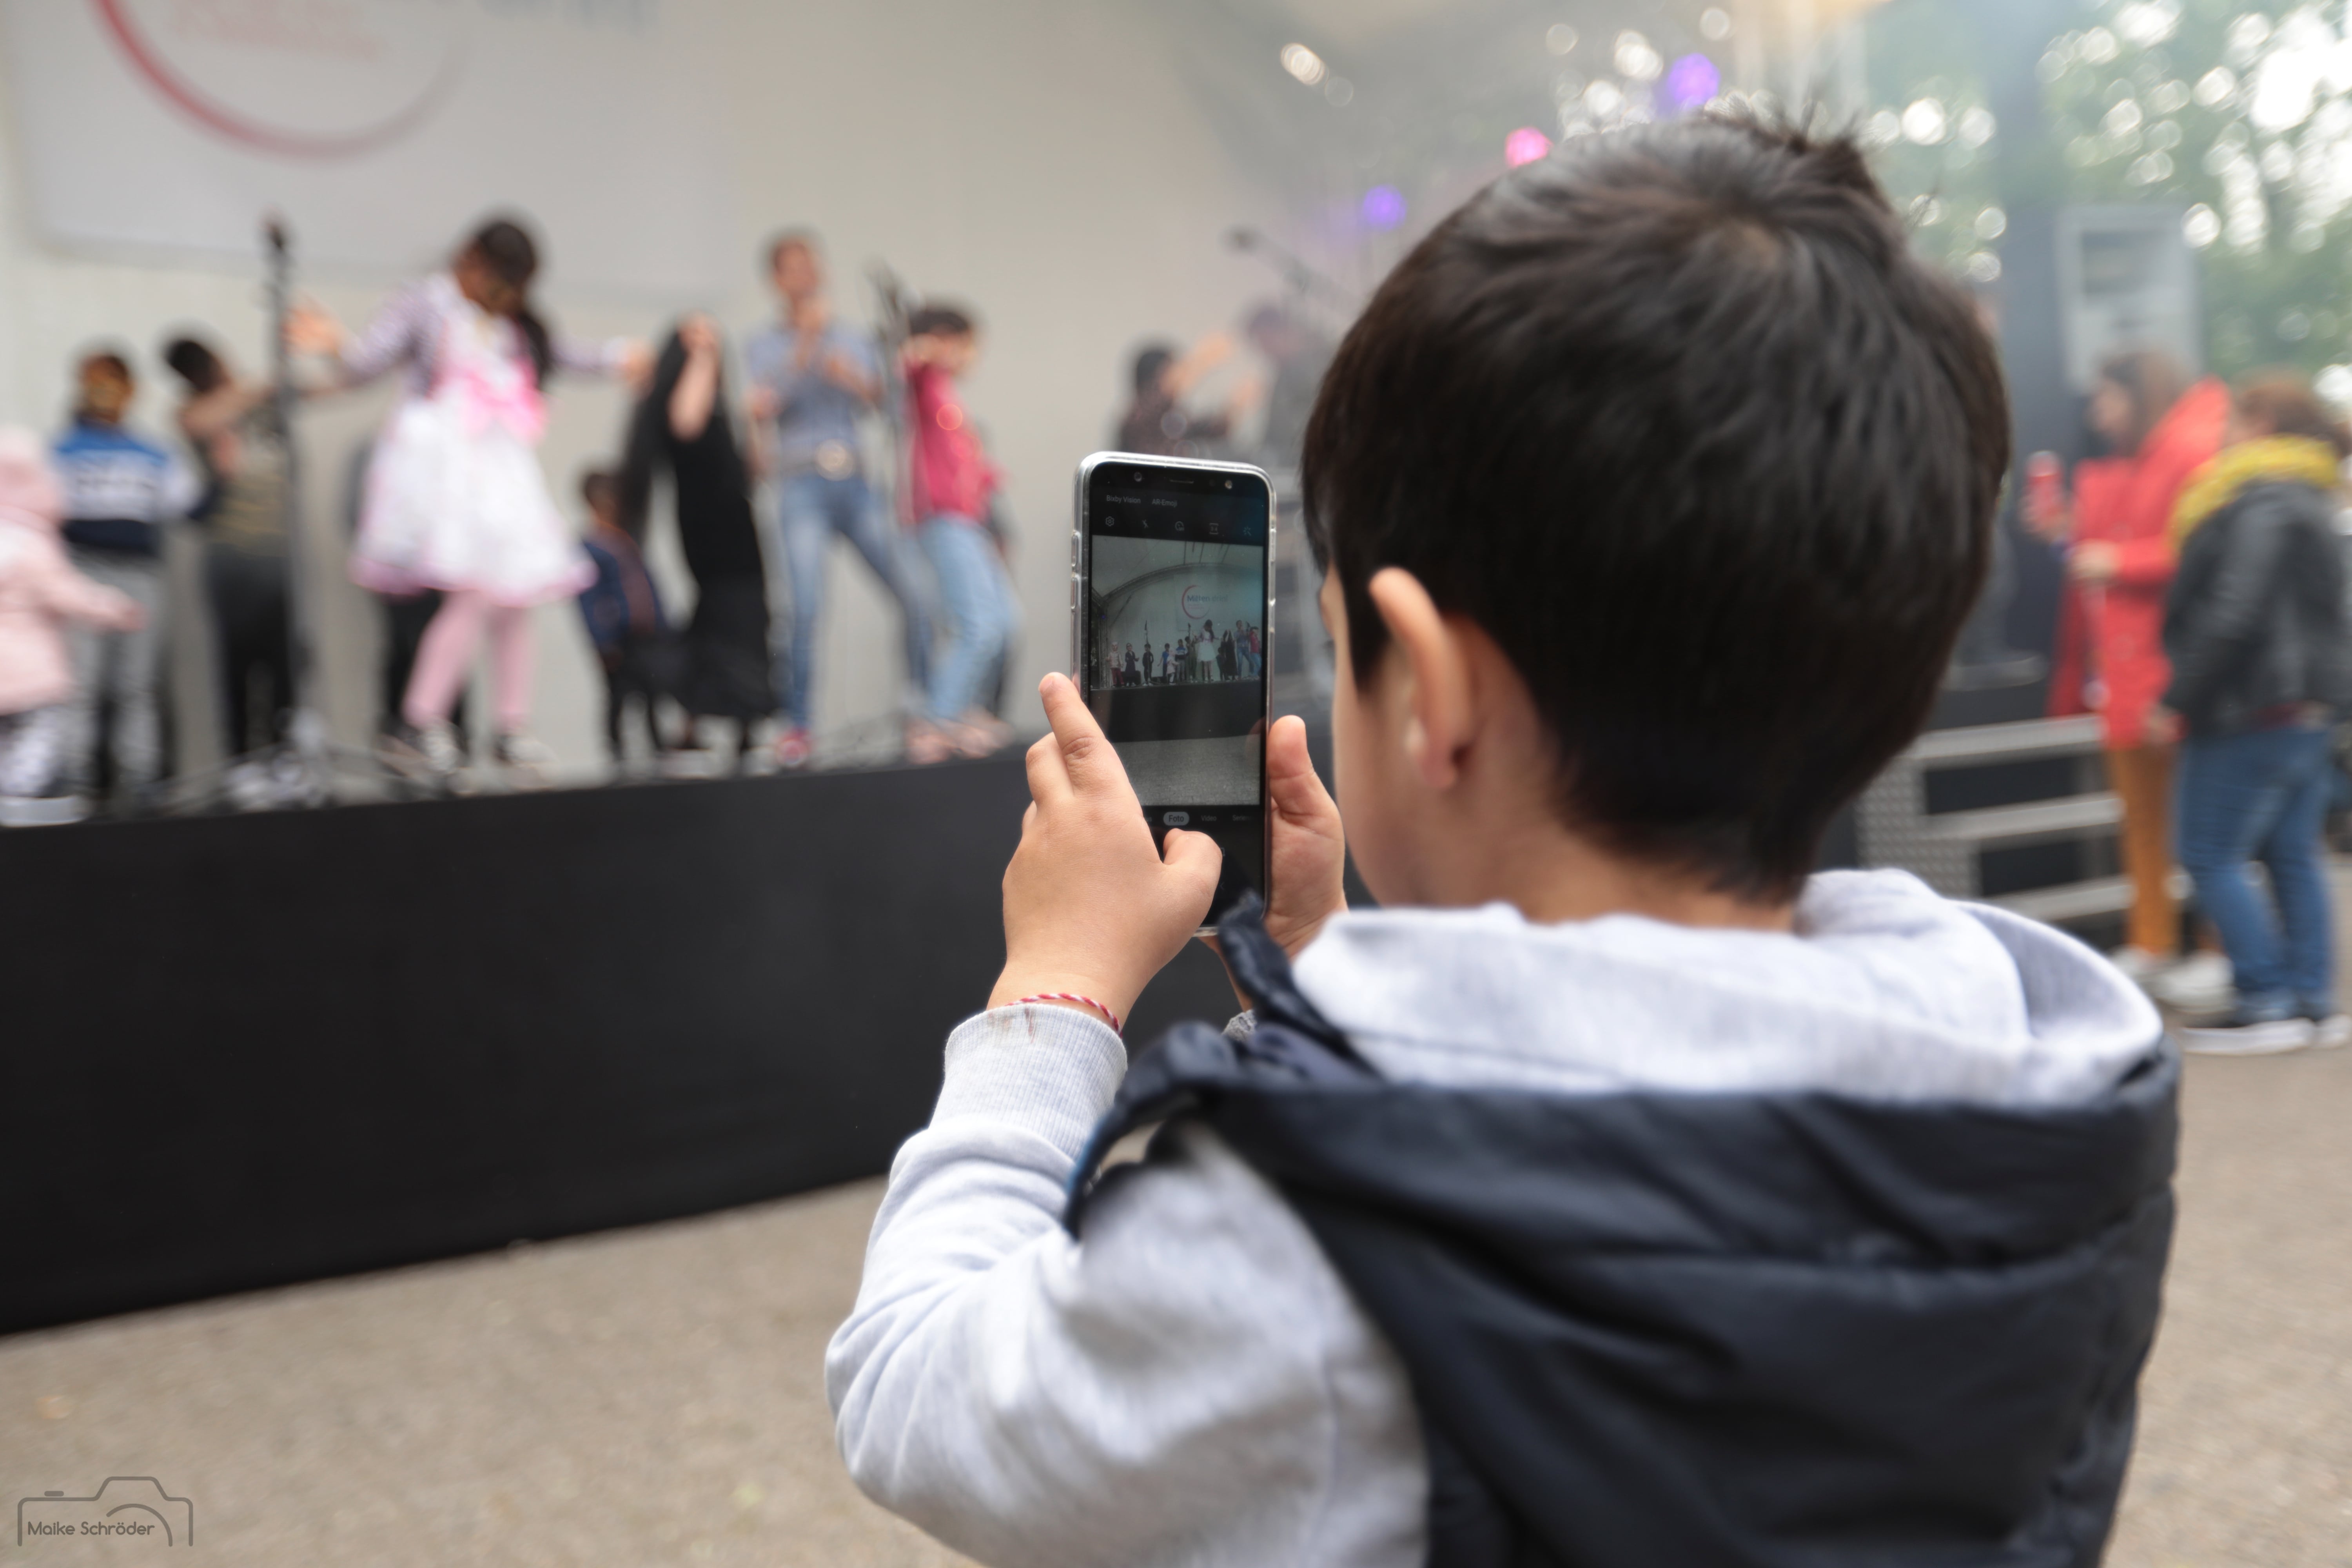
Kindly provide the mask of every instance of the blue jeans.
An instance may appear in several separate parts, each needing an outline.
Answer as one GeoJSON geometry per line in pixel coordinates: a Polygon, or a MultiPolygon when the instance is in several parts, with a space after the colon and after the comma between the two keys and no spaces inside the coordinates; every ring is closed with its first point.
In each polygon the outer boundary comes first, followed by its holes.
{"type": "Polygon", "coordinates": [[[929,714],[936,721],[954,721],[979,703],[982,682],[989,677],[1019,625],[1019,609],[1001,558],[985,530],[972,521],[945,514],[929,518],[921,527],[919,538],[936,577],[946,626],[944,637],[930,668],[929,714]]]}
{"type": "Polygon", "coordinates": [[[2215,925],[2233,966],[2241,1007],[2255,1017],[2277,1017],[2300,1009],[2333,1012],[2333,948],[2330,896],[2320,837],[2332,774],[2329,735],[2324,729],[2282,728],[2214,738],[2191,738],[2181,744],[2178,792],[2179,858],[2194,882],[2200,906],[2215,925]],[[2248,860],[2259,859],[2267,868],[2275,915],[2260,900],[2245,873],[2248,860]]]}
{"type": "Polygon", "coordinates": [[[908,679],[911,689],[922,689],[929,637],[924,605],[906,545],[862,476],[855,474],[836,479],[812,471],[793,475],[780,482],[777,516],[793,612],[787,647],[778,658],[777,689],[782,695],[786,722],[804,729],[809,723],[816,638],[823,605],[828,548],[836,535],[847,538],[898,603],[903,616],[908,679]]]}

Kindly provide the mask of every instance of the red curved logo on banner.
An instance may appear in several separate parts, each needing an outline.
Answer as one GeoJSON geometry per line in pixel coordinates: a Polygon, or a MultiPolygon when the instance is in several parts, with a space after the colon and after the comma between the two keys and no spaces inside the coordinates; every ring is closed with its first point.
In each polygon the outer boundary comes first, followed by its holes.
{"type": "Polygon", "coordinates": [[[1181,607],[1182,612],[1188,619],[1202,619],[1206,611],[1194,608],[1193,596],[1198,591],[1197,585],[1188,585],[1181,595],[1181,607]]]}
{"type": "Polygon", "coordinates": [[[332,158],[354,156],[396,141],[428,117],[438,106],[457,75],[458,52],[452,47],[430,82],[413,102],[383,121],[346,132],[314,132],[270,125],[209,94],[172,64],[127,9],[123,0],[91,0],[101,20],[136,70],[172,104],[210,130],[244,145],[289,157],[332,158]]]}

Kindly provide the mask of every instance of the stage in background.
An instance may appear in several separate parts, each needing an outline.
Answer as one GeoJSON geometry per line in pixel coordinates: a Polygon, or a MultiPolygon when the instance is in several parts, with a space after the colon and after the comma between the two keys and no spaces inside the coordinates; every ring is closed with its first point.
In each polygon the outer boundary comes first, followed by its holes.
{"type": "MultiPolygon", "coordinates": [[[[0,1187],[17,1195],[0,1294],[0,1331],[708,1211],[878,1173],[932,1107],[946,1032],[982,1005],[1002,960],[1000,880],[1028,796],[1018,753],[978,763],[12,833],[0,837],[0,950],[8,955],[5,1058],[12,1130],[0,1151],[0,1187]]],[[[1214,957],[1193,944],[1138,1006],[1129,1037],[1146,1043],[1179,1016],[1226,1018],[1236,1006],[1214,957]]]]}

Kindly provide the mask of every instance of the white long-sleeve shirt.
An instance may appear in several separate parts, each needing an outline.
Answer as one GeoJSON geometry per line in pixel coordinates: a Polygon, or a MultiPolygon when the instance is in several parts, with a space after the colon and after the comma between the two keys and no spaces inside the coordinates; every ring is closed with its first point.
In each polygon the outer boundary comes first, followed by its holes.
{"type": "MultiPolygon", "coordinates": [[[[1109,1176],[1089,1207],[1083,1244],[1059,1227],[1064,1182],[1125,1071],[1118,1037],[1076,1010],[1031,1005],[982,1013],[954,1031],[933,1121],[901,1149],[871,1238],[861,1296],[827,1353],[827,1383],[844,1457],[867,1493],[964,1552],[998,1564],[1417,1565],[1424,1560],[1427,1476],[1412,1395],[1400,1364],[1282,1197],[1204,1127],[1179,1125],[1145,1163],[1109,1176]]],[[[2095,954],[2056,932],[1997,910],[1947,902],[1902,872],[1817,876],[1801,900],[1794,934],[1682,928],[1633,916],[1537,927],[1508,909],[1374,911],[1335,920],[1297,964],[1299,989],[1391,1079],[1543,1092],[1833,1090],[1883,1100],[2051,1105],[2095,1097],[2147,1054],[2160,1027],[2147,1000],[2095,954]]]]}

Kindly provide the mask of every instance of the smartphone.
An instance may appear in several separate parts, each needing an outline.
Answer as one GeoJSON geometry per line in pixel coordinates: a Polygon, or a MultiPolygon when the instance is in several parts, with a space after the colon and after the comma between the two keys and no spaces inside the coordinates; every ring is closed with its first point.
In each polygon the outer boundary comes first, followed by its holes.
{"type": "Polygon", "coordinates": [[[1077,468],[1071,554],[1072,668],[1074,679],[1121,760],[1159,845],[1171,826],[1206,833],[1220,845],[1224,860],[1204,931],[1247,892],[1268,893],[1268,829],[1264,747],[1270,719],[1275,494],[1265,472],[1252,466],[1106,453],[1087,457],[1077,468]]]}

